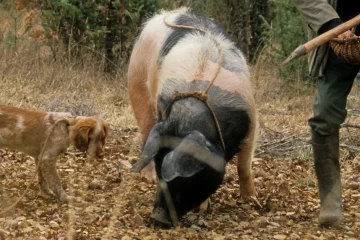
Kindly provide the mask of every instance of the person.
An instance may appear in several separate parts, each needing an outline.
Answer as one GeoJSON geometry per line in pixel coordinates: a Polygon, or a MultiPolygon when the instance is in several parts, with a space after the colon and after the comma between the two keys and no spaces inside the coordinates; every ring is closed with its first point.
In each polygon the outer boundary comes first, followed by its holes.
{"type": "MultiPolygon", "coordinates": [[[[340,223],[342,218],[342,201],[339,156],[339,132],[340,126],[345,120],[347,113],[346,109],[347,97],[352,87],[355,78],[359,71],[360,66],[352,65],[345,62],[337,57],[330,47],[327,42],[309,54],[309,74],[317,78],[317,89],[316,96],[313,103],[313,116],[308,120],[311,130],[311,140],[313,151],[315,170],[319,187],[320,207],[319,222],[320,226],[329,227],[334,226],[340,223]]],[[[306,0],[293,0],[296,7],[303,16],[308,24],[310,33],[309,36],[314,37],[327,31],[360,14],[360,1],[344,0],[339,1],[329,0],[314,0],[310,1],[306,0]]],[[[339,35],[338,38],[345,39],[356,35],[360,35],[360,28],[357,27],[355,33],[349,30],[339,35]]]]}

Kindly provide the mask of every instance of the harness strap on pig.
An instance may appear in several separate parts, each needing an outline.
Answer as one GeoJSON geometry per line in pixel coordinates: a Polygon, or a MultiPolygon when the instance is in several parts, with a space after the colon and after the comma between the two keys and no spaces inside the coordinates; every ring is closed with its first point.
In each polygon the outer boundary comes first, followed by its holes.
{"type": "MultiPolygon", "coordinates": [[[[207,87],[204,91],[193,91],[189,92],[181,93],[177,91],[174,92],[171,103],[168,107],[170,109],[174,102],[178,100],[190,97],[194,97],[194,98],[198,99],[204,103],[210,111],[216,126],[220,139],[223,150],[225,151],[225,144],[220,126],[220,125],[214,112],[209,103],[208,98],[208,92],[218,75],[222,67],[224,60],[224,52],[218,40],[214,38],[212,38],[219,49],[220,53],[220,57],[218,64],[218,66],[214,75],[207,87]]],[[[179,25],[173,24],[168,22],[166,19],[167,16],[164,17],[164,22],[167,26],[175,28],[191,29],[200,31],[204,33],[207,33],[207,31],[195,26],[179,25]]]]}
{"type": "MultiPolygon", "coordinates": [[[[224,60],[224,55],[223,50],[218,41],[213,37],[214,42],[218,47],[220,51],[220,58],[217,69],[207,88],[203,91],[194,91],[182,93],[175,91],[172,97],[172,100],[168,108],[170,111],[174,102],[178,100],[190,97],[193,97],[203,102],[207,107],[210,111],[214,120],[219,135],[223,150],[225,151],[225,145],[220,126],[215,114],[208,101],[208,92],[213,83],[218,75],[222,67],[224,60]]],[[[175,207],[174,206],[173,201],[167,186],[166,182],[160,180],[159,184],[164,194],[166,203],[168,207],[170,215],[171,220],[174,226],[177,226],[179,222],[178,219],[175,207]]],[[[178,25],[172,24],[166,21],[166,15],[164,18],[164,22],[167,26],[175,28],[179,28],[199,30],[200,31],[206,33],[206,31],[200,28],[192,26],[178,25]]],[[[166,110],[161,114],[165,115],[166,110]]]]}

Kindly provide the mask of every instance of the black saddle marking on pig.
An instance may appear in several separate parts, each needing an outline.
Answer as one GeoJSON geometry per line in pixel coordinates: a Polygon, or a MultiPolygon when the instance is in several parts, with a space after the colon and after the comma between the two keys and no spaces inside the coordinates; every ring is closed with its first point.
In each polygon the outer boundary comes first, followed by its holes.
{"type": "Polygon", "coordinates": [[[246,61],[241,52],[235,45],[229,49],[225,49],[223,67],[224,68],[232,72],[240,73],[241,72],[246,72],[247,75],[247,65],[246,61]],[[232,61],[232,62],[230,61],[231,59],[232,61]]]}
{"type": "MultiPolygon", "coordinates": [[[[191,12],[186,12],[178,17],[173,24],[180,25],[191,26],[200,28],[204,30],[207,30],[215,35],[221,34],[225,36],[225,33],[223,29],[212,21],[211,19],[205,16],[191,12]]],[[[183,38],[188,34],[197,33],[204,34],[204,32],[194,29],[177,28],[173,28],[173,30],[167,38],[164,43],[160,52],[160,59],[166,56],[175,45],[183,38]]]]}
{"type": "MultiPolygon", "coordinates": [[[[240,149],[242,141],[247,137],[251,126],[250,106],[239,93],[226,91],[216,86],[212,86],[209,91],[209,102],[218,120],[225,142],[226,147],[225,152],[223,152],[217,129],[211,115],[210,111],[202,101],[194,97],[190,97],[178,100],[172,104],[172,96],[175,91],[183,92],[198,91],[203,91],[207,86],[209,81],[195,80],[190,83],[182,79],[174,79],[170,78],[165,80],[163,87],[158,98],[158,104],[163,107],[158,107],[158,122],[161,122],[162,128],[161,135],[174,136],[183,139],[194,131],[198,131],[204,135],[209,146],[211,152],[220,156],[228,163],[240,149]],[[159,113],[165,109],[165,114],[159,113]],[[171,105],[171,110],[166,108],[171,105]]],[[[169,192],[171,196],[179,219],[189,211],[197,207],[219,188],[223,180],[225,171],[218,171],[203,163],[198,163],[196,174],[191,174],[187,177],[181,176],[176,177],[167,182],[169,192]]],[[[157,175],[162,180],[162,168],[165,156],[174,150],[161,147],[154,158],[157,175]]],[[[163,193],[160,193],[156,198],[154,205],[154,210],[159,209],[169,215],[169,213],[163,193]]],[[[179,164],[185,164],[192,165],[187,161],[200,161],[189,155],[185,161],[179,161],[179,164]]],[[[204,141],[199,143],[204,146],[204,141]]],[[[174,164],[173,168],[179,167],[174,164]]]]}
{"type": "MultiPolygon", "coordinates": [[[[196,130],[204,134],[207,139],[213,143],[215,143],[221,148],[221,143],[215,123],[208,108],[201,100],[191,97],[179,100],[172,104],[172,94],[176,91],[182,92],[197,91],[201,91],[207,87],[208,81],[195,80],[190,84],[184,80],[174,79],[167,79],[163,89],[159,95],[158,102],[166,111],[166,118],[170,118],[170,125],[174,126],[174,136],[184,136],[192,130],[196,130]],[[171,105],[171,110],[167,107],[171,105]]],[[[244,139],[247,135],[250,129],[251,121],[249,114],[249,106],[238,93],[230,92],[224,90],[218,87],[213,85],[208,92],[209,96],[209,103],[213,110],[220,125],[225,144],[225,157],[226,161],[230,161],[233,156],[240,150],[241,144],[244,139]]],[[[161,118],[161,114],[158,110],[158,119],[161,121],[167,120],[161,118]]]]}
{"type": "MultiPolygon", "coordinates": [[[[178,17],[173,24],[197,27],[201,29],[206,30],[210,32],[214,35],[221,35],[230,42],[234,44],[234,46],[224,50],[224,58],[223,67],[228,70],[234,72],[242,72],[246,71],[246,63],[240,51],[230,39],[226,33],[223,28],[218,25],[211,19],[205,16],[198,14],[194,12],[186,12],[178,17]]],[[[195,29],[179,28],[175,28],[171,27],[172,31],[166,39],[160,51],[158,62],[159,67],[163,59],[180,40],[184,38],[189,34],[199,34],[204,35],[205,33],[201,31],[195,29]]]]}

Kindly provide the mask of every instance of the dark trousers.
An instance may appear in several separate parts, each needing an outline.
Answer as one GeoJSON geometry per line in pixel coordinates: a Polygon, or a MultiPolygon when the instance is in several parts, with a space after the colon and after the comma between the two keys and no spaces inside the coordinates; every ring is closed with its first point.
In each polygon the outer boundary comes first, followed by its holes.
{"type": "Polygon", "coordinates": [[[313,116],[308,121],[311,128],[316,132],[322,135],[330,135],[336,131],[344,121],[347,115],[346,107],[347,97],[351,90],[355,78],[360,68],[360,66],[351,65],[337,58],[334,52],[330,48],[329,54],[324,72],[323,77],[318,79],[317,84],[317,93],[313,105],[313,116]]]}

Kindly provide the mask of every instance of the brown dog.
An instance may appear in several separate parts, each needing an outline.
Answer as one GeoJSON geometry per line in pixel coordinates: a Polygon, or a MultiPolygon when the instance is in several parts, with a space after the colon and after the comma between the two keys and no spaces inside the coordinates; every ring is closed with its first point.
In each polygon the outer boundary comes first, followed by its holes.
{"type": "Polygon", "coordinates": [[[61,184],[59,176],[56,169],[56,162],[58,155],[65,153],[68,147],[72,144],[81,151],[86,151],[89,156],[96,158],[100,158],[104,156],[103,149],[108,132],[108,124],[100,118],[95,116],[91,117],[73,117],[70,113],[58,112],[45,112],[28,110],[10,106],[0,105],[0,148],[6,148],[20,151],[35,158],[38,171],[38,177],[40,194],[53,195],[63,202],[67,202],[67,196],[61,184]],[[52,132],[49,131],[55,123],[62,119],[66,120],[57,123],[52,132]],[[42,159],[40,159],[40,154],[46,143],[42,159]]]}

